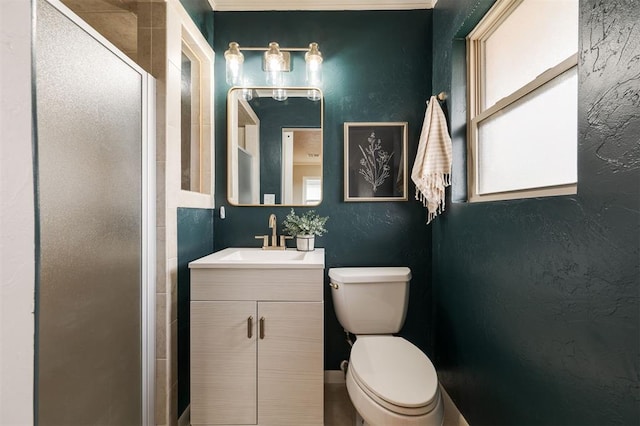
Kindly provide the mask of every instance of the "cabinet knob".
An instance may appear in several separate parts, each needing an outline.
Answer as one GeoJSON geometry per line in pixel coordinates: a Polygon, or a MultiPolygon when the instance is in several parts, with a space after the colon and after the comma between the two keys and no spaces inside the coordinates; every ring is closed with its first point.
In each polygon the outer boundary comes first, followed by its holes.
{"type": "Polygon", "coordinates": [[[252,337],[252,333],[253,325],[252,327],[253,318],[251,315],[247,320],[247,336],[250,340],[252,337]]]}
{"type": "Polygon", "coordinates": [[[264,339],[265,333],[265,318],[263,317],[261,317],[259,321],[259,335],[260,339],[264,339]]]}

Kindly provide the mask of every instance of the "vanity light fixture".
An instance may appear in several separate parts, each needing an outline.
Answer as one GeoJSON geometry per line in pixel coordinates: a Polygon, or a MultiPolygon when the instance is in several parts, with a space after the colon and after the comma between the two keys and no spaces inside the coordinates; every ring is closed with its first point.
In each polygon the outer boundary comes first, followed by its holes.
{"type": "Polygon", "coordinates": [[[289,71],[290,67],[290,57],[288,54],[286,60],[284,53],[280,48],[278,42],[270,42],[267,50],[264,54],[263,63],[263,70],[268,73],[273,72],[280,72],[289,71]]]}
{"type": "MultiPolygon", "coordinates": [[[[237,42],[229,42],[229,48],[224,54],[226,62],[226,80],[229,85],[238,86],[243,86],[243,70],[244,56],[241,51],[264,51],[262,64],[263,70],[266,74],[266,82],[269,87],[273,87],[273,98],[277,100],[287,100],[286,90],[283,89],[285,72],[291,72],[291,59],[290,52],[305,52],[306,72],[306,81],[308,86],[318,88],[322,87],[322,66],[323,58],[317,43],[313,42],[306,48],[281,48],[277,42],[270,42],[267,48],[257,47],[240,47],[237,42]]],[[[308,92],[308,98],[312,100],[320,100],[320,91],[311,89],[308,92]]]]}
{"type": "Polygon", "coordinates": [[[323,58],[318,48],[318,44],[314,42],[309,44],[309,48],[305,55],[306,69],[306,73],[307,83],[311,86],[317,86],[321,85],[322,81],[322,66],[323,58]]]}
{"type": "MultiPolygon", "coordinates": [[[[322,66],[323,58],[318,48],[318,43],[312,42],[309,46],[309,50],[305,53],[306,71],[306,76],[307,84],[312,87],[320,87],[322,84],[322,66]]],[[[309,89],[307,94],[307,98],[314,101],[319,100],[321,96],[319,90],[309,89]]]]}
{"type": "Polygon", "coordinates": [[[229,43],[229,49],[224,54],[226,65],[226,83],[233,86],[242,84],[243,76],[243,68],[244,56],[240,50],[238,43],[234,42],[229,43]]]}
{"type": "Polygon", "coordinates": [[[263,69],[266,73],[266,82],[268,86],[273,87],[272,98],[278,101],[283,101],[287,99],[287,95],[286,90],[282,88],[284,85],[284,75],[285,69],[290,63],[290,57],[285,61],[284,55],[277,42],[270,42],[268,49],[264,54],[263,63],[263,69]]]}

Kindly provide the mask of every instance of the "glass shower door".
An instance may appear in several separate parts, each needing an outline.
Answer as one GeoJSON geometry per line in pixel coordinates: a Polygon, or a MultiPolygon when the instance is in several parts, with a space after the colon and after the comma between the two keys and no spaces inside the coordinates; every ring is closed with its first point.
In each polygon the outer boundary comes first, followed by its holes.
{"type": "Polygon", "coordinates": [[[146,423],[143,404],[145,380],[144,353],[145,265],[146,199],[145,176],[146,74],[118,54],[86,28],[68,17],[65,8],[53,1],[37,0],[35,59],[37,129],[37,198],[39,222],[39,243],[35,249],[40,274],[37,285],[36,416],[40,425],[138,425],[146,423]]]}

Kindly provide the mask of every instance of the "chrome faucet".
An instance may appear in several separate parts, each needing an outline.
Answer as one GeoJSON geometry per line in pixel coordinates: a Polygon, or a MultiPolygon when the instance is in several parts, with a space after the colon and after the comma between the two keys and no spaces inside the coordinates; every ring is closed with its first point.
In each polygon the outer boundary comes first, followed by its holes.
{"type": "Polygon", "coordinates": [[[268,222],[268,227],[272,230],[271,241],[271,245],[269,245],[269,235],[263,235],[255,236],[256,239],[262,239],[263,241],[262,250],[286,250],[286,240],[293,238],[290,236],[280,235],[279,242],[278,245],[277,230],[277,219],[275,214],[270,214],[268,222]]]}

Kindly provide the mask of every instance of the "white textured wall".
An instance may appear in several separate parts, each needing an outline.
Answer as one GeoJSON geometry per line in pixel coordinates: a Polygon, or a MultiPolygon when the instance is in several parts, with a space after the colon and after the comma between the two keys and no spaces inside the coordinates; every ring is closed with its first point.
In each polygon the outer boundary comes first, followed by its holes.
{"type": "Polygon", "coordinates": [[[31,137],[31,6],[29,0],[0,0],[0,231],[0,425],[33,425],[33,384],[34,328],[33,304],[34,298],[34,222],[31,137]]]}

